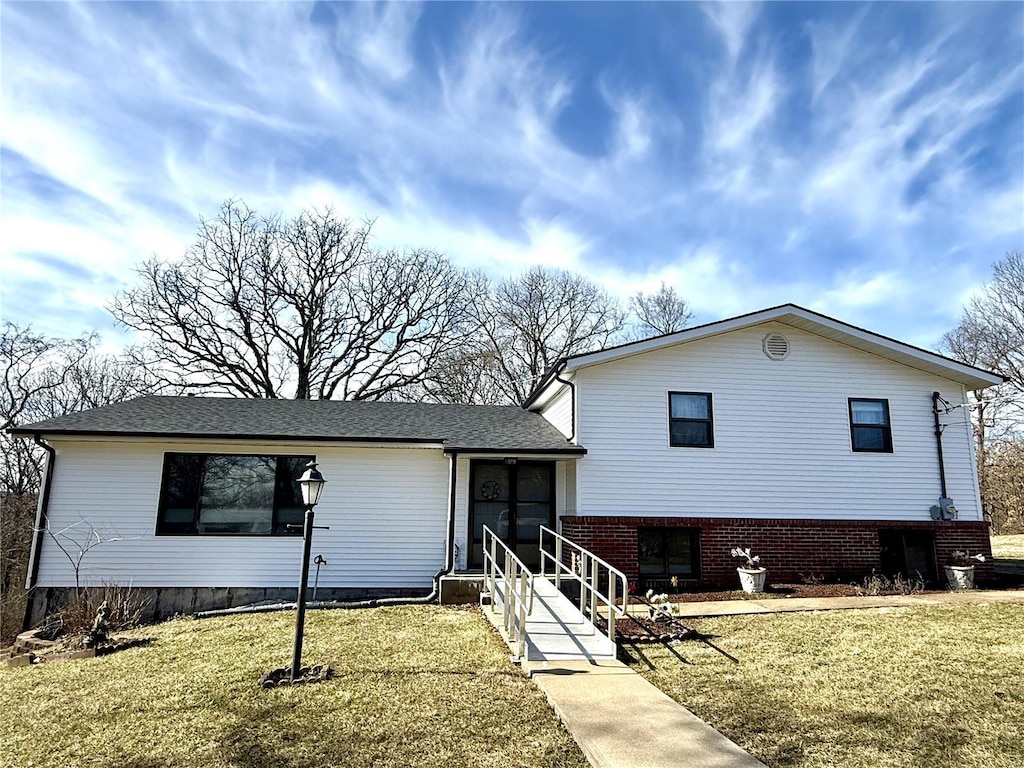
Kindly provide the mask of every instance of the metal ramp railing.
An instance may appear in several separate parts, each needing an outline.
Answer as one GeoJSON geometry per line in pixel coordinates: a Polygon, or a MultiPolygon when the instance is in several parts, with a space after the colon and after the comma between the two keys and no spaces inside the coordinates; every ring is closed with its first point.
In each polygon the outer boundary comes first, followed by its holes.
{"type": "Polygon", "coordinates": [[[536,574],[488,527],[484,526],[482,540],[484,571],[483,593],[490,596],[492,622],[496,624],[500,604],[502,629],[516,661],[615,658],[615,619],[626,614],[628,593],[625,575],[597,556],[546,527],[540,529],[540,546],[541,574],[536,574]],[[579,599],[571,599],[559,588],[566,582],[579,583],[579,599]],[[596,618],[607,619],[607,630],[603,634],[595,625],[596,618]]]}
{"type": "Polygon", "coordinates": [[[607,625],[607,634],[610,641],[615,642],[615,617],[626,615],[628,604],[628,582],[625,574],[589,551],[547,527],[540,526],[541,577],[548,578],[547,563],[551,563],[555,588],[560,590],[563,577],[579,583],[579,610],[593,622],[598,618],[599,602],[606,608],[605,618],[607,625]],[[607,589],[601,590],[601,575],[602,569],[607,579],[607,589]],[[554,545],[554,551],[550,552],[544,547],[547,540],[554,545]],[[569,563],[565,562],[567,554],[569,563]]]}
{"type": "Polygon", "coordinates": [[[498,577],[500,572],[502,599],[502,623],[516,657],[520,659],[526,655],[527,627],[527,616],[533,611],[534,593],[534,575],[497,535],[485,525],[483,529],[482,545],[484,564],[484,588],[491,596],[491,611],[495,611],[499,586],[498,577]],[[499,557],[501,561],[499,570],[499,557]]]}

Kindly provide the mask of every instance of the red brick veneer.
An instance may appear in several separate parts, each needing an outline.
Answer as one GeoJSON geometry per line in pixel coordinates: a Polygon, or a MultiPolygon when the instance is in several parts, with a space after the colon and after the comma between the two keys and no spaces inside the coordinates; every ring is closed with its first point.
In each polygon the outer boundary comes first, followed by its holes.
{"type": "Polygon", "coordinates": [[[879,531],[883,529],[914,529],[934,532],[939,576],[942,580],[942,565],[949,564],[952,551],[969,549],[972,554],[983,553],[987,561],[976,568],[976,580],[984,581],[992,577],[989,522],[918,522],[827,520],[800,519],[696,518],[566,516],[561,518],[561,533],[621,569],[632,579],[638,578],[636,529],[640,527],[683,527],[700,529],[701,584],[733,586],[736,581],[735,569],[739,562],[730,557],[730,550],[735,546],[750,547],[768,569],[770,581],[794,582],[812,574],[832,580],[859,580],[879,567],[879,531]]]}

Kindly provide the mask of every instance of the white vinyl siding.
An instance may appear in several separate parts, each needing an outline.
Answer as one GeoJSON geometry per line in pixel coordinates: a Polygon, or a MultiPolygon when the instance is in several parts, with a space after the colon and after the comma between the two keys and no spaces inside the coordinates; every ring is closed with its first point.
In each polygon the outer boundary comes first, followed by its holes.
{"type": "MultiPolygon", "coordinates": [[[[958,384],[787,326],[769,323],[577,370],[579,441],[589,452],[578,464],[578,514],[719,517],[930,520],[929,508],[941,494],[930,394],[937,389],[949,402],[962,402],[962,388],[958,384]],[[709,392],[714,396],[714,449],[684,450],[670,447],[666,398],[669,391],[709,392]],[[852,451],[848,403],[848,398],[888,399],[893,453],[860,453],[852,451]],[[763,336],[773,331],[785,334],[792,348],[785,361],[773,361],[762,353],[763,336]]],[[[972,457],[971,431],[966,409],[958,408],[940,418],[946,426],[942,436],[948,489],[964,520],[982,520],[972,457]]]]}
{"type": "MultiPolygon", "coordinates": [[[[344,447],[304,443],[282,444],[84,440],[52,440],[58,456],[49,512],[50,526],[55,532],[77,523],[68,535],[86,537],[91,523],[104,538],[119,537],[123,540],[102,543],[83,556],[83,583],[115,582],[143,587],[288,587],[297,585],[302,545],[301,536],[155,536],[163,458],[165,451],[215,453],[314,454],[328,483],[316,509],[316,523],[331,529],[314,531],[312,555],[323,554],[329,563],[320,570],[319,586],[365,588],[431,587],[433,574],[443,565],[445,531],[448,509],[448,461],[439,448],[344,447]]],[[[72,567],[50,538],[44,536],[39,581],[40,586],[67,586],[75,584],[72,567]]]]}
{"type": "Polygon", "coordinates": [[[469,493],[470,459],[459,455],[456,459],[456,488],[455,497],[456,501],[455,532],[455,542],[458,553],[455,559],[455,569],[460,570],[465,570],[468,562],[468,554],[471,543],[468,538],[469,534],[468,520],[469,516],[469,493]]]}
{"type": "Polygon", "coordinates": [[[573,436],[573,389],[559,382],[554,382],[548,386],[560,388],[542,408],[540,412],[543,417],[569,439],[573,436]]]}

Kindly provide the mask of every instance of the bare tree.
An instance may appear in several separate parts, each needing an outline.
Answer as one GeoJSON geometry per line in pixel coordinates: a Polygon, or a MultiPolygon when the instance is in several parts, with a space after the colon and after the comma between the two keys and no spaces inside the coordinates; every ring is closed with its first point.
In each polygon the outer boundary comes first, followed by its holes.
{"type": "Polygon", "coordinates": [[[371,222],[356,225],[327,211],[307,211],[284,223],[278,217],[262,218],[242,203],[228,200],[215,220],[201,219],[196,242],[179,262],[167,262],[155,257],[139,266],[140,285],[116,297],[110,309],[119,322],[146,335],[145,360],[165,380],[241,397],[317,399],[382,399],[416,384],[469,333],[466,276],[435,251],[420,249],[403,252],[377,250],[370,245],[371,222]]]}
{"type": "Polygon", "coordinates": [[[21,628],[27,594],[24,587],[44,457],[42,450],[29,440],[10,436],[5,430],[11,427],[117,401],[153,391],[148,375],[123,359],[95,353],[95,335],[66,340],[45,337],[27,328],[6,322],[0,331],[0,362],[4,383],[0,391],[0,552],[0,642],[6,641],[21,628]]]}
{"type": "Polygon", "coordinates": [[[1010,534],[1024,533],[1024,440],[1005,440],[991,444],[986,454],[985,461],[985,480],[983,488],[984,509],[986,516],[991,522],[993,533],[1010,534]]]}
{"type": "Polygon", "coordinates": [[[0,499],[0,645],[8,645],[17,633],[22,631],[28,593],[25,588],[25,582],[31,547],[36,501],[35,494],[1,494],[0,499]]]}
{"type": "Polygon", "coordinates": [[[636,319],[636,338],[644,338],[676,332],[688,326],[694,315],[687,302],[677,294],[674,288],[662,282],[657,293],[647,294],[639,292],[630,298],[630,308],[636,319]]]}
{"type": "Polygon", "coordinates": [[[74,572],[76,598],[81,596],[82,591],[81,578],[84,559],[91,550],[103,544],[126,540],[125,537],[99,530],[85,517],[60,529],[55,530],[47,524],[46,529],[37,533],[46,533],[69,562],[74,572]]]}
{"type": "Polygon", "coordinates": [[[96,339],[91,335],[69,340],[51,338],[35,333],[32,329],[7,322],[0,332],[0,364],[4,381],[0,390],[0,498],[36,493],[40,479],[41,461],[38,450],[25,441],[8,435],[5,430],[17,424],[53,416],[47,406],[65,390],[72,376],[72,372],[89,354],[96,339]]]}
{"type": "Polygon", "coordinates": [[[992,279],[965,309],[959,325],[944,336],[940,346],[941,351],[968,364],[999,372],[1008,378],[1007,383],[971,395],[977,462],[983,506],[993,523],[1024,519],[1024,498],[1004,486],[1024,479],[1018,470],[1024,449],[1024,287],[1024,252],[1014,251],[994,265],[992,279]]]}
{"type": "Polygon", "coordinates": [[[484,404],[493,405],[512,404],[500,384],[501,379],[499,362],[495,351],[478,338],[473,341],[451,352],[442,358],[417,390],[405,393],[409,399],[438,402],[484,404]]]}
{"type": "Polygon", "coordinates": [[[522,403],[548,368],[561,357],[602,348],[621,339],[626,316],[619,302],[602,288],[578,274],[536,266],[517,278],[508,278],[493,285],[477,274],[473,305],[479,335],[481,375],[490,378],[483,390],[507,403],[522,403]]]}
{"type": "Polygon", "coordinates": [[[22,327],[10,322],[5,322],[0,337],[0,365],[3,375],[3,382],[0,388],[0,428],[5,430],[22,420],[25,414],[34,415],[30,412],[35,404],[65,384],[72,368],[86,357],[96,339],[92,335],[70,340],[51,338],[33,332],[31,327],[22,327]]]}
{"type": "Polygon", "coordinates": [[[0,363],[3,379],[0,389],[0,643],[9,642],[22,627],[26,598],[24,584],[29,555],[42,462],[38,449],[26,441],[7,434],[6,430],[20,422],[31,420],[37,415],[39,402],[48,398],[65,384],[70,368],[86,356],[92,340],[88,337],[67,341],[47,337],[7,321],[0,330],[0,363]]]}

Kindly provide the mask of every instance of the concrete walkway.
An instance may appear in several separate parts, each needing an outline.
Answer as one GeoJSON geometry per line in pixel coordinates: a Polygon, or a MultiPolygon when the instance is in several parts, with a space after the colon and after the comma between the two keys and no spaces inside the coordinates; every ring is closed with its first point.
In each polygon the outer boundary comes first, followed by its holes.
{"type": "MultiPolygon", "coordinates": [[[[595,768],[760,768],[764,765],[619,661],[600,659],[592,661],[524,662],[523,669],[546,695],[551,705],[595,768]]],[[[679,604],[681,618],[801,611],[1010,602],[1024,602],[1024,590],[950,592],[908,596],[813,598],[781,598],[765,600],[738,600],[679,604]]]]}
{"type": "Polygon", "coordinates": [[[672,699],[627,666],[615,660],[599,660],[594,662],[572,661],[553,663],[525,663],[523,669],[546,695],[552,706],[594,768],[764,768],[763,764],[672,699]]]}

